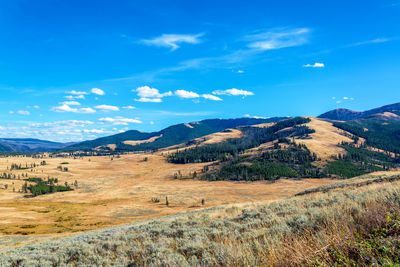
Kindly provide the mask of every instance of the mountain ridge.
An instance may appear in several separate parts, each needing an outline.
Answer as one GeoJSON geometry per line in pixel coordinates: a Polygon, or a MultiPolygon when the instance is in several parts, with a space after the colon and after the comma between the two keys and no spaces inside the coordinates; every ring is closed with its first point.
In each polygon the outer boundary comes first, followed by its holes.
{"type": "MultiPolygon", "coordinates": [[[[171,146],[186,142],[203,136],[225,130],[225,129],[270,122],[275,122],[283,119],[287,117],[276,117],[272,118],[248,118],[226,119],[208,119],[196,122],[184,123],[173,125],[156,132],[147,133],[134,130],[130,130],[125,132],[88,141],[86,141],[70,146],[66,147],[61,151],[69,152],[81,150],[87,151],[112,144],[116,144],[116,150],[123,152],[126,151],[139,151],[154,150],[171,146]],[[160,136],[152,142],[146,142],[136,145],[123,144],[124,141],[142,141],[156,136],[160,136]]],[[[104,148],[107,150],[110,148],[104,148]]]]}
{"type": "Polygon", "coordinates": [[[71,143],[63,143],[44,140],[32,138],[0,138],[0,152],[38,152],[53,151],[58,150],[67,146],[71,145],[71,143]]]}
{"type": "Polygon", "coordinates": [[[396,103],[395,103],[364,111],[354,111],[349,109],[341,108],[335,109],[324,113],[318,116],[318,118],[328,119],[331,120],[346,121],[364,118],[368,117],[372,115],[378,114],[386,112],[396,111],[400,111],[400,102],[396,103]]]}

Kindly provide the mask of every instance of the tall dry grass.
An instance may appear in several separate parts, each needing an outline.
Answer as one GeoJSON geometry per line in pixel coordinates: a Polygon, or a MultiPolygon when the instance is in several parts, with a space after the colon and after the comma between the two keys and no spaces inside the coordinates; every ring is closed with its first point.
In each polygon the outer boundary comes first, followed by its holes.
{"type": "Polygon", "coordinates": [[[326,192],[317,192],[280,201],[219,207],[186,213],[79,235],[54,241],[8,249],[0,252],[0,266],[295,266],[314,265],[321,266],[344,265],[379,265],[399,263],[400,242],[398,238],[400,218],[400,181],[384,181],[379,183],[373,183],[334,189],[326,192]]]}

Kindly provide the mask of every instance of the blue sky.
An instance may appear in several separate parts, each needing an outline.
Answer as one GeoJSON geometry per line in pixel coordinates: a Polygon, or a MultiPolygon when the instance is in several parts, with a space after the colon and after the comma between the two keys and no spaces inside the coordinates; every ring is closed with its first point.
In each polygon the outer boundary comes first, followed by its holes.
{"type": "Polygon", "coordinates": [[[1,137],[29,137],[61,141],[76,141],[90,139],[132,129],[155,131],[176,123],[195,121],[208,118],[230,118],[248,116],[264,117],[306,115],[316,116],[326,111],[340,107],[363,110],[400,101],[400,0],[374,1],[209,1],[102,1],[16,0],[0,2],[0,123],[1,137]]]}

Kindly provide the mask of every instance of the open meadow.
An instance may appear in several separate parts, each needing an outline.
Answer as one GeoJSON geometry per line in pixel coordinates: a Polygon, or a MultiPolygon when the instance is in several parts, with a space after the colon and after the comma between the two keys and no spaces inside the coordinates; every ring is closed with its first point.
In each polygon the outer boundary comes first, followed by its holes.
{"type": "Polygon", "coordinates": [[[7,266],[396,266],[399,256],[400,188],[398,172],[381,173],[367,175],[326,185],[280,200],[267,200],[254,203],[239,203],[191,211],[179,214],[156,218],[76,235],[22,246],[5,248],[0,253],[0,266],[7,266]]]}
{"type": "Polygon", "coordinates": [[[212,182],[195,179],[174,179],[174,174],[180,172],[183,177],[196,171],[200,172],[204,164],[168,164],[160,153],[156,154],[131,154],[118,157],[100,156],[92,157],[38,158],[12,156],[0,158],[0,173],[7,173],[7,179],[0,178],[0,247],[8,246],[23,241],[28,242],[37,238],[71,233],[112,226],[134,221],[184,212],[190,210],[235,203],[244,203],[285,198],[306,189],[335,182],[331,179],[308,179],[296,180],[282,179],[272,183],[267,181],[251,182],[240,182],[224,181],[212,182]],[[25,197],[30,194],[22,192],[28,178],[40,178],[44,180],[57,177],[59,185],[67,185],[75,190],[71,191],[39,195],[35,197],[25,197]],[[11,169],[13,164],[18,169],[11,169]],[[165,204],[168,197],[168,205],[165,204]]]}

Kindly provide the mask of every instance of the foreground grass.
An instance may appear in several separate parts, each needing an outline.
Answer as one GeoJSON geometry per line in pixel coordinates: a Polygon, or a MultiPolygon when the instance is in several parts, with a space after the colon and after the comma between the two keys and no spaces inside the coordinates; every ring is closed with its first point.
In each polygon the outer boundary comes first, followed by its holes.
{"type": "Polygon", "coordinates": [[[246,266],[274,265],[279,266],[312,265],[393,265],[400,262],[400,182],[393,180],[347,187],[333,187],[330,191],[313,192],[281,201],[213,208],[117,227],[53,241],[3,250],[0,254],[0,266],[246,266]]]}

